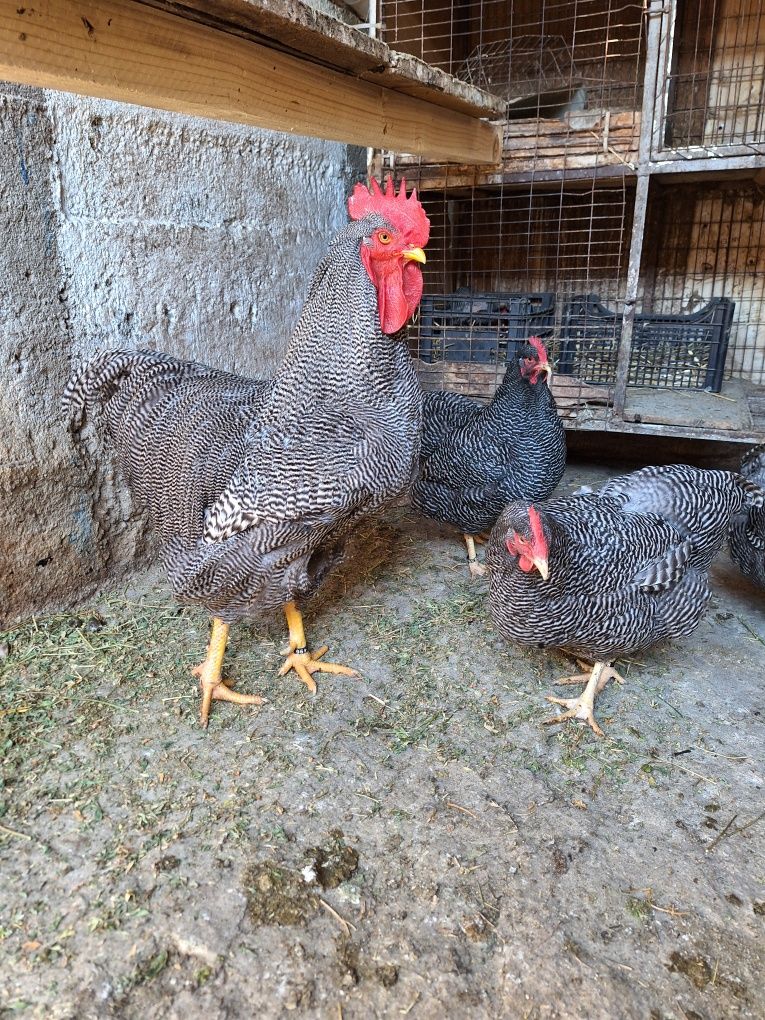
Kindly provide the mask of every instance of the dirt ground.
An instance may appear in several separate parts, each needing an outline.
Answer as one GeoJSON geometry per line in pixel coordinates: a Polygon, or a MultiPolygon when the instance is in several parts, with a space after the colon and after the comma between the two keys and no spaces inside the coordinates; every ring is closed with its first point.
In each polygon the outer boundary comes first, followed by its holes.
{"type": "MultiPolygon", "coordinates": [[[[293,677],[277,678],[285,632],[281,618],[234,628],[227,669],[241,690],[263,694],[267,704],[244,710],[216,703],[207,733],[197,723],[198,695],[188,669],[202,657],[208,626],[202,613],[176,608],[159,576],[144,578],[70,613],[38,618],[0,638],[0,731],[4,784],[0,797],[0,1015],[45,1018],[328,1018],[585,1018],[683,1020],[765,1016],[765,807],[762,789],[765,596],[747,585],[723,555],[715,569],[712,609],[693,636],[620,664],[629,682],[603,692],[597,713],[607,735],[600,741],[584,726],[541,727],[553,710],[542,698],[574,664],[562,654],[509,647],[491,630],[486,611],[486,582],[468,579],[462,548],[451,533],[399,512],[356,536],[354,558],[305,614],[309,640],[330,645],[330,657],[360,669],[363,680],[321,676],[315,697],[293,677]]],[[[564,483],[571,487],[609,472],[573,465],[564,483]]]]}

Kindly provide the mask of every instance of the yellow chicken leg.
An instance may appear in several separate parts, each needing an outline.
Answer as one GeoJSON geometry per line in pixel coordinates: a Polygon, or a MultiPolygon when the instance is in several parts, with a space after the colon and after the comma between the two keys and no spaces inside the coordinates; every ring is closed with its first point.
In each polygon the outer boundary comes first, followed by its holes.
{"type": "Polygon", "coordinates": [[[484,576],[486,572],[486,567],[478,562],[476,554],[475,543],[477,537],[467,534],[463,535],[467,548],[467,556],[470,574],[474,577],[484,576]]]}
{"type": "Polygon", "coordinates": [[[228,639],[229,625],[214,617],[212,630],[206,660],[192,670],[193,675],[199,677],[202,690],[202,701],[200,713],[200,720],[203,728],[207,728],[210,709],[212,700],[227,701],[242,705],[264,703],[264,698],[254,695],[246,695],[230,690],[228,682],[221,677],[222,662],[228,639]]]}
{"type": "Polygon", "coordinates": [[[278,675],[284,677],[292,668],[311,693],[316,693],[316,684],[311,675],[315,672],[323,672],[358,677],[358,673],[350,668],[332,663],[318,661],[328,650],[328,646],[323,646],[311,654],[307,648],[302,616],[294,602],[289,602],[284,606],[289,632],[289,653],[278,675]]]}
{"type": "Polygon", "coordinates": [[[549,702],[565,707],[568,711],[544,720],[542,725],[554,725],[570,719],[580,719],[587,722],[598,737],[605,735],[594,717],[594,706],[595,698],[612,678],[617,683],[624,683],[624,678],[606,662],[595,662],[590,674],[580,674],[560,679],[557,683],[567,685],[586,683],[585,689],[578,698],[560,698],[552,696],[545,697],[549,702]]]}

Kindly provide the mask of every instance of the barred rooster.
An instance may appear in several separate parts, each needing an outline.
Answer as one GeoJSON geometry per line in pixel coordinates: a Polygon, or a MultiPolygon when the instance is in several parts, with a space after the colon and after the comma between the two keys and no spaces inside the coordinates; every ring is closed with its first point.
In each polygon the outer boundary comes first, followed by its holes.
{"type": "Polygon", "coordinates": [[[595,662],[591,673],[564,678],[560,683],[587,684],[581,696],[571,699],[547,698],[568,710],[544,722],[551,724],[574,718],[585,720],[599,737],[603,734],[594,716],[594,700],[610,679],[624,681],[611,666],[613,660],[665,639],[687,635],[698,625],[709,599],[709,569],[713,558],[725,541],[733,516],[749,506],[763,506],[765,492],[736,473],[678,465],[650,467],[612,479],[597,492],[588,489],[535,506],[527,501],[514,501],[505,509],[492,532],[486,554],[490,572],[490,612],[501,635],[524,644],[559,647],[595,662]]]}
{"type": "MultiPolygon", "coordinates": [[[[729,541],[731,557],[748,580],[759,587],[765,589],[765,508],[754,507],[734,518],[729,537],[729,541]]],[[[751,449],[745,456],[739,470],[742,475],[759,486],[765,488],[765,445],[751,449]]]]}
{"type": "Polygon", "coordinates": [[[425,394],[420,472],[412,490],[412,503],[416,510],[426,516],[452,525],[462,531],[467,547],[470,572],[476,577],[486,570],[476,561],[475,536],[491,528],[509,499],[545,500],[559,483],[565,466],[566,450],[565,434],[549,384],[552,373],[543,342],[534,336],[508,363],[502,382],[487,406],[459,394],[442,391],[425,394]]]}
{"type": "Polygon", "coordinates": [[[206,728],[212,699],[252,705],[263,700],[231,690],[220,674],[230,624],[256,611],[284,607],[289,631],[289,652],[279,675],[293,670],[313,693],[315,671],[355,676],[350,668],[320,660],[327,648],[309,653],[298,603],[310,595],[343,554],[345,538],[356,521],[406,493],[418,461],[422,396],[401,331],[420,301],[429,222],[414,192],[407,198],[404,183],[397,195],[389,178],[384,194],[374,180],[370,191],[359,183],[348,201],[351,223],[335,237],[315,273],[304,308],[278,372],[271,381],[254,381],[150,351],[107,351],[90,360],[68,384],[64,399],[75,434],[93,412],[116,453],[135,498],[163,543],[163,560],[175,595],[182,603],[201,605],[214,617],[206,660],[195,670],[202,687],[201,722],[206,728]]]}

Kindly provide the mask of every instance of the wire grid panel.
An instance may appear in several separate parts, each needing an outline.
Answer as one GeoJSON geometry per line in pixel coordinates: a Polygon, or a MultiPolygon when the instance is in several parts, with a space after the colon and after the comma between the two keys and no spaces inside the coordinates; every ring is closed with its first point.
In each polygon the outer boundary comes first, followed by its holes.
{"type": "Polygon", "coordinates": [[[765,152],[765,6],[762,0],[686,0],[677,5],[673,48],[667,51],[659,72],[663,77],[658,93],[667,96],[666,116],[662,130],[654,140],[654,156],[665,150],[703,149],[708,156],[725,156],[733,149],[760,154],[765,152]]]}
{"type": "MultiPolygon", "coordinates": [[[[507,101],[502,165],[497,167],[435,165],[405,154],[380,153],[377,170],[389,169],[419,186],[433,223],[423,311],[412,329],[412,344],[425,388],[450,388],[488,399],[520,335],[541,335],[556,359],[555,390],[569,427],[621,427],[611,408],[614,391],[626,384],[628,404],[642,393],[663,393],[672,403],[672,390],[718,389],[723,379],[765,385],[761,296],[765,279],[762,190],[752,183],[731,189],[651,178],[646,229],[638,275],[638,300],[625,378],[620,357],[646,67],[644,4],[613,0],[413,0],[381,0],[385,41],[502,96],[507,101]]],[[[764,0],[665,0],[656,110],[651,119],[651,147],[663,150],[665,135],[687,146],[712,137],[720,152],[744,142],[747,155],[757,150],[763,127],[764,0]]],[[[657,421],[680,424],[702,421],[679,396],[666,416],[664,403],[657,421]]]]}
{"type": "MultiPolygon", "coordinates": [[[[623,308],[633,197],[632,188],[624,182],[617,186],[507,188],[421,194],[432,225],[425,276],[425,296],[410,333],[412,351],[424,389],[451,389],[479,399],[490,399],[504,372],[506,362],[532,335],[542,339],[554,364],[563,342],[567,310],[578,293],[595,291],[605,300],[623,308]]],[[[614,377],[586,380],[569,367],[554,380],[560,411],[570,418],[606,419],[614,377]]]]}
{"type": "Polygon", "coordinates": [[[765,189],[754,181],[706,181],[697,183],[662,180],[654,183],[649,203],[644,262],[639,299],[642,312],[657,315],[678,313],[694,316],[711,302],[725,300],[735,305],[729,332],[723,378],[742,380],[753,386],[765,386],[765,189]]]}
{"type": "Polygon", "coordinates": [[[643,59],[643,3],[626,0],[466,0],[458,5],[451,0],[383,0],[380,7],[384,38],[393,48],[415,55],[511,101],[512,116],[553,116],[585,109],[639,110],[641,90],[638,86],[643,59]]]}

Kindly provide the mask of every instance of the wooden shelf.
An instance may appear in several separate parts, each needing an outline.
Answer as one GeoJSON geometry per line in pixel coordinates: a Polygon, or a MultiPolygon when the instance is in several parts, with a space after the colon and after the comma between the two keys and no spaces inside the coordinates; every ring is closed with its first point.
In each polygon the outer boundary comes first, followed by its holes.
{"type": "MultiPolygon", "coordinates": [[[[756,387],[738,380],[726,381],[720,394],[697,390],[642,388],[628,388],[624,416],[621,420],[613,412],[613,391],[610,387],[590,385],[573,376],[555,374],[552,387],[559,413],[565,428],[574,430],[605,431],[674,437],[713,439],[752,444],[765,441],[765,387],[756,387]]],[[[489,364],[465,362],[426,362],[416,358],[415,366],[424,391],[444,389],[461,393],[486,402],[492,397],[502,377],[503,367],[489,364]]]]}
{"type": "Polygon", "coordinates": [[[501,165],[492,167],[470,165],[450,166],[424,163],[414,157],[401,156],[396,159],[397,170],[423,190],[450,190],[540,182],[610,180],[636,176],[641,118],[640,112],[584,111],[561,120],[527,120],[506,122],[503,126],[503,152],[501,165]]]}
{"type": "Polygon", "coordinates": [[[181,3],[155,0],[38,0],[31,6],[0,0],[0,79],[271,129],[415,154],[434,161],[497,163],[501,153],[500,129],[491,123],[505,107],[501,100],[409,56],[391,51],[386,45],[298,0],[187,0],[181,3]]]}

